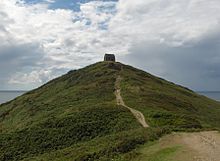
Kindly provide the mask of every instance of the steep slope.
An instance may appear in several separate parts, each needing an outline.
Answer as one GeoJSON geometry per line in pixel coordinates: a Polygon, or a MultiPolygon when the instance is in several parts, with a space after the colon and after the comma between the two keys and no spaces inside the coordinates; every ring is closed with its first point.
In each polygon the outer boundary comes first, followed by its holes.
{"type": "Polygon", "coordinates": [[[162,135],[174,130],[187,130],[207,128],[219,128],[220,118],[218,117],[220,113],[220,103],[199,95],[187,89],[153,76],[147,73],[120,63],[100,62],[79,70],[71,71],[65,75],[49,82],[43,86],[27,93],[7,103],[0,105],[0,160],[106,160],[114,159],[129,160],[137,154],[129,153],[139,145],[151,140],[156,139],[162,135]],[[124,106],[128,107],[143,114],[147,123],[151,128],[144,129],[138,121],[133,112],[124,106]],[[117,92],[116,81],[120,76],[120,94],[123,98],[123,104],[117,104],[116,99],[115,92],[117,92]]]}

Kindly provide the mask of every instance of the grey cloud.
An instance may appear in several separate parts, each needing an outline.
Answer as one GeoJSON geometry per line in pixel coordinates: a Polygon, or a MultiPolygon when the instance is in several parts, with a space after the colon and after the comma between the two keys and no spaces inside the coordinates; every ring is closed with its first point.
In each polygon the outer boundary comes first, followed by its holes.
{"type": "Polygon", "coordinates": [[[144,42],[140,44],[132,46],[130,50],[130,54],[126,56],[120,58],[130,64],[132,64],[159,76],[164,77],[169,80],[186,86],[191,88],[195,90],[220,90],[219,82],[220,82],[220,34],[220,30],[219,32],[215,32],[215,34],[207,35],[202,39],[198,42],[190,45],[191,46],[174,47],[166,46],[168,45],[149,42],[144,42]]]}
{"type": "Polygon", "coordinates": [[[2,85],[6,85],[8,82],[10,77],[17,72],[21,72],[29,70],[32,68],[38,67],[38,63],[42,60],[44,54],[42,50],[40,48],[38,44],[23,44],[19,45],[1,46],[0,47],[0,70],[0,89],[7,88],[2,85]]]}
{"type": "Polygon", "coordinates": [[[7,25],[12,24],[15,22],[13,20],[9,18],[8,14],[2,11],[0,11],[0,21],[1,19],[0,24],[0,31],[7,32],[6,27],[7,25]]]}
{"type": "Polygon", "coordinates": [[[18,67],[25,67],[35,65],[43,56],[43,52],[40,48],[38,44],[20,44],[22,45],[18,45],[2,46],[0,48],[0,63],[1,61],[0,67],[12,67],[12,66],[18,69],[18,67]]]}

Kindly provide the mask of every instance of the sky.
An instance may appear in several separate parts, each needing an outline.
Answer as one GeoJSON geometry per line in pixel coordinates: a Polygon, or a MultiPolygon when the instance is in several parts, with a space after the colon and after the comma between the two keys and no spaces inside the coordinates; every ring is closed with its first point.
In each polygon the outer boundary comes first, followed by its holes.
{"type": "Polygon", "coordinates": [[[141,69],[155,75],[197,91],[220,91],[220,0],[98,0],[0,0],[0,90],[30,90],[39,86],[54,78],[64,74],[70,70],[81,68],[93,63],[103,60],[104,53],[115,53],[118,61],[141,69]]]}

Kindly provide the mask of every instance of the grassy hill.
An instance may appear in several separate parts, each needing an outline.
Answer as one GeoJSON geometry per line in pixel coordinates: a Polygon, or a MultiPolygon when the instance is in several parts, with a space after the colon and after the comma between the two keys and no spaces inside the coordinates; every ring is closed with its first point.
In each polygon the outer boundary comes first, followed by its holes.
{"type": "Polygon", "coordinates": [[[220,128],[220,103],[199,95],[188,89],[156,77],[145,72],[120,63],[100,62],[78,70],[71,71],[64,75],[51,81],[39,88],[29,92],[7,103],[0,105],[0,160],[55,160],[60,161],[71,160],[76,160],[80,161],[87,160],[131,160],[137,156],[135,149],[140,145],[159,138],[161,136],[172,131],[187,131],[220,128]],[[140,111],[144,114],[146,121],[150,124],[150,128],[144,129],[130,112],[122,106],[116,105],[116,99],[114,94],[115,88],[115,81],[119,74],[122,78],[121,83],[121,88],[122,96],[126,104],[135,109],[140,111]]]}

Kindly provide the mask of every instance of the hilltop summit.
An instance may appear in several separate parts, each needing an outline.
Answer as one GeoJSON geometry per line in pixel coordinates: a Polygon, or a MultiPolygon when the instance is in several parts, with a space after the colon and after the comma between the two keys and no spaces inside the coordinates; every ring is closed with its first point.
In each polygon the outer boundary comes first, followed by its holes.
{"type": "Polygon", "coordinates": [[[111,61],[115,62],[116,60],[115,55],[113,54],[105,54],[104,57],[104,61],[111,61]]]}

